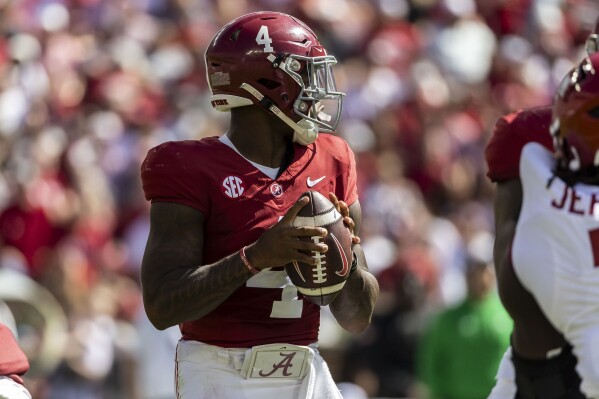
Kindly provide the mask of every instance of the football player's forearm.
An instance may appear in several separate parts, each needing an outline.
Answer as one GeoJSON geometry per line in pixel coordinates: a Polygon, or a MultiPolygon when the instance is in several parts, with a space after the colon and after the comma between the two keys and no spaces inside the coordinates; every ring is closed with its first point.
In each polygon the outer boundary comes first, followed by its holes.
{"type": "Polygon", "coordinates": [[[169,275],[165,275],[162,284],[152,300],[145,298],[146,310],[151,321],[157,328],[162,329],[188,321],[199,319],[212,311],[229,297],[235,290],[246,282],[252,275],[243,264],[239,255],[235,253],[213,264],[188,269],[178,276],[175,268],[169,275]]]}
{"type": "Polygon", "coordinates": [[[330,305],[330,309],[339,324],[348,331],[354,333],[359,333],[369,326],[379,292],[379,287],[376,278],[369,272],[365,269],[359,267],[347,280],[345,286],[338,296],[330,305]]]}
{"type": "Polygon", "coordinates": [[[348,331],[354,333],[358,333],[367,328],[371,321],[371,319],[379,292],[379,286],[377,280],[368,270],[365,257],[358,243],[354,248],[358,261],[358,267],[349,277],[343,289],[337,297],[330,305],[330,309],[339,324],[348,331]]]}

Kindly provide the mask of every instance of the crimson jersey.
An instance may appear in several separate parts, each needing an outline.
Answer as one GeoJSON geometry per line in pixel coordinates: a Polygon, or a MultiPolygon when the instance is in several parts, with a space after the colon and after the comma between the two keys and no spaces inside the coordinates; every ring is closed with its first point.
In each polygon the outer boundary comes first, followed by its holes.
{"type": "Polygon", "coordinates": [[[542,106],[515,112],[501,118],[497,122],[485,152],[488,169],[487,175],[493,182],[515,179],[519,178],[519,163],[522,149],[528,142],[537,142],[553,152],[553,144],[549,129],[551,122],[551,106],[542,106]]]}
{"type": "MultiPolygon", "coordinates": [[[[141,167],[141,175],[146,199],[155,202],[171,202],[195,208],[204,215],[204,243],[202,264],[213,263],[256,241],[262,233],[276,223],[306,190],[316,190],[328,197],[328,192],[334,192],[339,199],[351,204],[357,200],[355,158],[347,143],[340,138],[329,134],[320,134],[315,142],[307,146],[294,145],[294,158],[287,168],[275,181],[265,175],[234,150],[215,137],[205,138],[199,141],[184,141],[164,143],[150,150],[141,167]]],[[[306,345],[317,341],[320,318],[320,307],[302,298],[290,281],[282,267],[263,271],[250,279],[212,312],[198,320],[182,323],[180,327],[185,340],[194,340],[223,347],[248,347],[276,342],[306,345]]]]}

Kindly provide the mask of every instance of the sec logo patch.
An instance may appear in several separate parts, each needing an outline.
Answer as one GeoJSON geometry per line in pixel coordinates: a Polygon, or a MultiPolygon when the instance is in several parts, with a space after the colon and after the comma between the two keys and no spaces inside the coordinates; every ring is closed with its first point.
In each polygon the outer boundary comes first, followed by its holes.
{"type": "Polygon", "coordinates": [[[241,196],[245,192],[245,187],[244,183],[240,177],[234,176],[227,176],[223,181],[221,185],[221,190],[225,196],[233,199],[241,196]]]}

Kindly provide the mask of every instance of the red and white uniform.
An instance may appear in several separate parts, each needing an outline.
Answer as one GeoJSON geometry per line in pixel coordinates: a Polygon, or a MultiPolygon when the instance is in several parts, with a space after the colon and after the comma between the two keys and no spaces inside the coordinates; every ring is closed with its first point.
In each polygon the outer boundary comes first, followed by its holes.
{"type": "MultiPolygon", "coordinates": [[[[204,215],[204,231],[203,264],[213,263],[255,241],[282,217],[304,192],[315,189],[327,197],[330,191],[350,205],[357,200],[355,158],[347,143],[334,135],[320,134],[315,142],[307,146],[295,145],[293,161],[276,180],[268,177],[216,136],[196,141],[167,142],[150,150],[141,168],[144,191],[147,199],[153,202],[171,202],[195,208],[204,215]]],[[[179,398],[231,398],[266,399],[284,397],[314,398],[318,397],[337,398],[339,393],[324,361],[314,346],[310,350],[313,356],[308,375],[302,379],[271,378],[254,381],[241,378],[239,372],[247,352],[243,349],[266,344],[280,343],[306,346],[318,342],[320,307],[302,298],[281,266],[260,272],[251,278],[213,311],[199,320],[182,323],[180,327],[183,337],[177,348],[177,393],[179,398]]]]}
{"type": "Polygon", "coordinates": [[[552,178],[555,161],[552,153],[536,143],[530,143],[524,147],[520,163],[520,174],[523,190],[523,201],[512,248],[512,263],[520,281],[532,294],[548,319],[569,341],[578,360],[577,370],[582,380],[581,390],[588,397],[599,397],[599,186],[578,184],[570,188],[557,177],[548,188],[546,183],[552,178]]]}
{"type": "MultiPolygon", "coordinates": [[[[166,142],[150,150],[141,168],[144,191],[147,199],[153,202],[172,202],[193,207],[205,216],[204,233],[203,265],[213,263],[235,252],[258,239],[262,233],[276,223],[306,190],[316,190],[328,197],[328,192],[334,192],[340,199],[352,204],[357,198],[355,161],[353,153],[345,141],[333,135],[321,134],[315,143],[307,146],[296,145],[293,161],[275,181],[266,176],[233,149],[223,143],[215,136],[196,141],[166,142]]],[[[182,323],[180,327],[185,340],[194,340],[217,346],[243,348],[276,342],[306,345],[316,342],[318,338],[320,308],[300,297],[282,267],[262,272],[251,278],[211,313],[196,321],[182,323]]]]}
{"type": "MultiPolygon", "coordinates": [[[[494,181],[521,179],[523,193],[522,205],[512,247],[511,261],[520,282],[535,298],[545,315],[573,346],[573,351],[578,360],[577,371],[582,380],[581,389],[587,397],[599,397],[599,296],[599,209],[594,205],[599,203],[599,186],[577,185],[569,189],[558,177],[547,187],[555,166],[552,142],[548,127],[551,121],[551,107],[543,107],[508,115],[499,121],[486,153],[489,168],[488,177],[494,181]]],[[[496,399],[513,399],[516,391],[514,370],[511,364],[511,347],[502,360],[497,377],[497,384],[489,398],[496,399]]]]}

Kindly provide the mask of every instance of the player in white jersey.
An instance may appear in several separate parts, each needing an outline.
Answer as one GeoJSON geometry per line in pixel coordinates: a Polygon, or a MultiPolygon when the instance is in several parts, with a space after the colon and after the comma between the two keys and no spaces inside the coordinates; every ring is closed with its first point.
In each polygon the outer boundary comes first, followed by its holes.
{"type": "MultiPolygon", "coordinates": [[[[550,131],[554,141],[554,154],[538,143],[526,143],[520,158],[521,203],[511,244],[511,262],[516,279],[532,296],[544,315],[555,329],[561,333],[570,345],[574,357],[568,354],[570,347],[557,348],[555,353],[547,353],[545,359],[524,359],[514,353],[507,353],[498,372],[498,383],[489,398],[542,398],[599,398],[599,54],[595,54],[584,60],[566,76],[556,94],[550,131]],[[570,372],[575,363],[576,376],[570,372]]],[[[499,232],[506,220],[499,218],[499,232]]]]}

